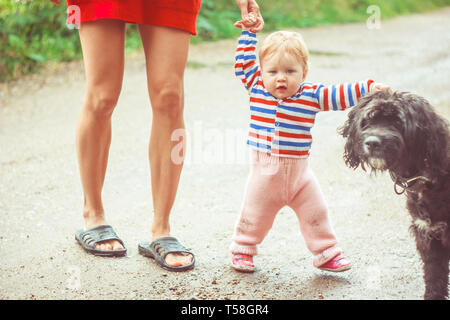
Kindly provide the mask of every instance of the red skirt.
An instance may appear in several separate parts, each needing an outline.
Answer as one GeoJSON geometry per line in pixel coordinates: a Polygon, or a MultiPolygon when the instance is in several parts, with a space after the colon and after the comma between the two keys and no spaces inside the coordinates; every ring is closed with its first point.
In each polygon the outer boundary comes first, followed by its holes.
{"type": "Polygon", "coordinates": [[[78,6],[76,7],[70,7],[68,11],[67,24],[71,24],[81,22],[94,21],[100,19],[116,19],[135,24],[146,24],[171,27],[187,31],[196,36],[196,23],[197,17],[201,4],[201,0],[67,0],[68,6],[78,6]]]}

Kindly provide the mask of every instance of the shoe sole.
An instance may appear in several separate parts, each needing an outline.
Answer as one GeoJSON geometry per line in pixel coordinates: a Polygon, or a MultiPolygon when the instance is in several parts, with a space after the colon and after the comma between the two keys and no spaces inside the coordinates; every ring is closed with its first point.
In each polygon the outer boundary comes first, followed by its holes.
{"type": "Polygon", "coordinates": [[[240,266],[236,266],[232,264],[231,263],[231,267],[235,270],[239,272],[251,273],[255,272],[256,268],[257,267],[250,267],[240,266]]]}
{"type": "Polygon", "coordinates": [[[346,271],[352,268],[351,267],[349,264],[348,266],[344,266],[336,269],[320,268],[319,269],[324,271],[335,272],[341,272],[346,271]]]}

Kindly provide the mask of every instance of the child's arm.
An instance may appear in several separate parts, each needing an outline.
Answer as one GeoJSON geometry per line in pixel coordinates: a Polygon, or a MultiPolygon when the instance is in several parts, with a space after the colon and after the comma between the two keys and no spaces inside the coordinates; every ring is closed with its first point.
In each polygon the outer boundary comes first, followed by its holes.
{"type": "Polygon", "coordinates": [[[321,84],[314,85],[310,88],[314,90],[314,95],[317,100],[320,107],[321,111],[336,110],[344,110],[357,104],[360,98],[370,91],[378,90],[384,86],[369,79],[369,80],[352,83],[344,83],[335,85],[325,86],[321,84]]]}
{"type": "Polygon", "coordinates": [[[256,60],[256,45],[257,43],[256,34],[246,30],[243,30],[238,40],[238,45],[236,50],[235,65],[235,72],[236,76],[240,79],[245,86],[248,91],[255,82],[255,80],[260,74],[259,66],[256,60]]]}

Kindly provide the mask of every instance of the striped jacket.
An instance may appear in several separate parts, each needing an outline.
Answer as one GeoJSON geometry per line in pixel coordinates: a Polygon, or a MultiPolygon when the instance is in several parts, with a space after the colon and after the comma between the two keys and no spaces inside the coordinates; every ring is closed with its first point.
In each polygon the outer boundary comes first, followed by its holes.
{"type": "Polygon", "coordinates": [[[288,98],[278,99],[271,95],[266,89],[262,81],[261,74],[256,58],[256,46],[257,42],[256,35],[248,31],[243,31],[238,40],[236,53],[235,74],[244,84],[250,95],[250,110],[251,118],[247,144],[259,151],[265,152],[277,156],[304,158],[308,157],[312,142],[311,130],[314,124],[316,115],[319,111],[337,110],[343,110],[356,104],[361,96],[370,91],[373,80],[326,86],[322,84],[303,82],[296,94],[288,98]]]}

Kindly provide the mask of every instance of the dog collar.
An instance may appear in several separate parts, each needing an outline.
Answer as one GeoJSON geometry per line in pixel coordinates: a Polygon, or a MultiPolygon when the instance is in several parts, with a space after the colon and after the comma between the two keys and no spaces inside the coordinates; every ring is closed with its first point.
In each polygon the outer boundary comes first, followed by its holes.
{"type": "MultiPolygon", "coordinates": [[[[417,176],[410,178],[406,178],[400,177],[396,175],[391,171],[389,171],[391,179],[393,180],[394,184],[394,190],[396,194],[400,195],[402,194],[409,189],[411,189],[418,181],[422,181],[424,183],[430,182],[432,181],[428,178],[424,176],[417,176]],[[398,191],[398,187],[402,188],[402,190],[398,191]]],[[[412,191],[414,190],[410,190],[408,191],[412,191]]]]}

